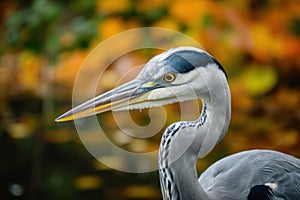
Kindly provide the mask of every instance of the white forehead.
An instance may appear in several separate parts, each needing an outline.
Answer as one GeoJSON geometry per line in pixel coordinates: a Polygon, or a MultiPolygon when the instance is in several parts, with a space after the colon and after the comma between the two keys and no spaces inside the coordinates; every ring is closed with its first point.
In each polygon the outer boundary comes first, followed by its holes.
{"type": "MultiPolygon", "coordinates": [[[[146,63],[146,64],[142,70],[139,75],[139,78],[146,79],[150,77],[153,79],[157,79],[170,70],[172,70],[173,69],[165,65],[166,64],[161,57],[164,57],[167,52],[163,52],[162,54],[157,55],[150,59],[148,63],[146,63]]],[[[170,55],[170,53],[167,54],[170,55]]]]}
{"type": "Polygon", "coordinates": [[[170,49],[157,56],[158,61],[160,61],[160,62],[164,60],[170,56],[170,55],[175,53],[178,52],[185,50],[190,51],[194,51],[200,53],[207,53],[207,52],[201,49],[194,47],[186,46],[182,46],[184,47],[172,48],[170,49]]]}

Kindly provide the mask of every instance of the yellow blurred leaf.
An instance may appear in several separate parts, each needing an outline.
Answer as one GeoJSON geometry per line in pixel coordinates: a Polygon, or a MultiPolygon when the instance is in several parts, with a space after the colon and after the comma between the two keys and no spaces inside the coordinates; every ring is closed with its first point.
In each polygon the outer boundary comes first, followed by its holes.
{"type": "Polygon", "coordinates": [[[188,0],[190,1],[182,0],[175,0],[171,6],[170,11],[171,15],[176,18],[187,24],[193,24],[199,22],[200,19],[207,13],[211,10],[212,6],[212,2],[210,1],[188,0]]]}
{"type": "Polygon", "coordinates": [[[19,88],[26,91],[31,91],[35,93],[40,93],[41,91],[41,84],[42,62],[43,62],[42,58],[35,54],[29,51],[23,51],[20,56],[19,59],[19,69],[17,72],[17,84],[19,84],[19,88]]]}
{"type": "Polygon", "coordinates": [[[131,186],[126,188],[124,193],[127,198],[134,199],[140,199],[151,198],[151,199],[160,197],[160,191],[152,186],[143,186],[137,185],[135,186],[131,186]]]}
{"type": "Polygon", "coordinates": [[[87,52],[79,50],[74,51],[66,53],[62,53],[60,56],[60,61],[57,66],[53,68],[54,72],[54,82],[58,83],[61,85],[71,88],[73,87],[74,80],[83,60],[84,60],[87,54],[87,52]]]}
{"type": "Polygon", "coordinates": [[[254,23],[250,28],[252,36],[253,44],[252,54],[258,59],[263,61],[270,60],[273,56],[277,57],[281,57],[282,52],[283,54],[283,50],[284,44],[282,38],[273,34],[267,22],[262,22],[260,23],[254,23]]]}
{"type": "Polygon", "coordinates": [[[290,147],[297,144],[298,143],[299,135],[297,131],[298,130],[289,130],[282,133],[275,133],[270,135],[275,146],[280,147],[290,147]]]}
{"type": "Polygon", "coordinates": [[[102,186],[102,182],[100,178],[101,177],[99,177],[95,175],[84,175],[76,178],[74,182],[74,186],[79,190],[88,190],[100,188],[102,186]]]}
{"type": "Polygon", "coordinates": [[[121,18],[117,17],[113,17],[115,18],[109,18],[105,20],[101,23],[100,22],[98,30],[100,37],[101,35],[102,40],[107,39],[109,37],[119,33],[125,30],[124,22],[123,22],[121,18]]]}
{"type": "Polygon", "coordinates": [[[243,87],[249,95],[253,96],[257,96],[262,95],[270,91],[276,84],[278,80],[277,74],[275,70],[271,67],[256,66],[252,66],[254,67],[247,68],[244,72],[241,77],[241,83],[243,87]]]}
{"type": "Polygon", "coordinates": [[[15,139],[22,139],[31,135],[32,133],[31,126],[27,123],[21,122],[17,122],[19,123],[14,123],[10,124],[9,128],[8,126],[8,131],[10,136],[15,139]]]}
{"type": "Polygon", "coordinates": [[[162,19],[158,21],[154,24],[154,26],[159,27],[166,28],[174,30],[179,30],[180,28],[178,23],[172,18],[166,18],[162,19]]]}
{"type": "Polygon", "coordinates": [[[99,2],[98,0],[97,10],[103,14],[110,14],[118,12],[120,12],[128,10],[130,5],[130,1],[128,0],[100,0],[99,2]]]}

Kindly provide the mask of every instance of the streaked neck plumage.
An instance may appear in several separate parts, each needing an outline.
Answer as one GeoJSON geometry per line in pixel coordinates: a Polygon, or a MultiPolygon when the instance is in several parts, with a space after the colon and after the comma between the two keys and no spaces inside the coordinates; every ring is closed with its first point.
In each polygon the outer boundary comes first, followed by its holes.
{"type": "Polygon", "coordinates": [[[159,152],[159,169],[161,186],[164,200],[188,200],[211,199],[203,189],[198,181],[198,177],[196,169],[196,163],[199,158],[203,157],[212,150],[217,143],[221,140],[226,133],[228,128],[231,114],[231,101],[229,88],[226,77],[223,73],[219,71],[211,76],[206,76],[207,90],[208,91],[198,96],[202,99],[202,112],[199,118],[195,121],[185,121],[177,122],[169,126],[164,133],[162,139],[159,152]]]}

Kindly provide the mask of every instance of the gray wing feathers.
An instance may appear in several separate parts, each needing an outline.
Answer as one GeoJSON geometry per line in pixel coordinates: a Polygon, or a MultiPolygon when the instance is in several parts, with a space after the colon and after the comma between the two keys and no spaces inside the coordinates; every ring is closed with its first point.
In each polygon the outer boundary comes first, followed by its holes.
{"type": "Polygon", "coordinates": [[[266,150],[251,150],[229,156],[217,162],[208,168],[199,178],[199,183],[212,199],[246,199],[252,187],[269,183],[274,183],[278,186],[273,191],[274,199],[300,199],[300,160],[291,156],[278,152],[266,150]]]}
{"type": "Polygon", "coordinates": [[[300,173],[299,171],[297,172],[289,172],[284,175],[280,177],[279,176],[278,186],[279,187],[274,190],[274,196],[279,198],[280,199],[300,199],[300,173]]]}

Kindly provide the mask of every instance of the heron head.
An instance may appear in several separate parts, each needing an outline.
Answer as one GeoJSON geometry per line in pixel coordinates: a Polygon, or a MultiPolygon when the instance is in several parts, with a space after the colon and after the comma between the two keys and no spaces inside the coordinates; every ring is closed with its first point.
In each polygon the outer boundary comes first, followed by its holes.
{"type": "Polygon", "coordinates": [[[222,76],[226,75],[222,67],[213,57],[203,50],[192,47],[179,47],[167,51],[152,58],[144,67],[138,76],[133,80],[127,83],[98,96],[76,107],[62,115],[55,120],[58,122],[72,120],[100,113],[112,110],[116,111],[134,109],[140,109],[157,106],[161,106],[167,104],[200,98],[205,98],[210,87],[208,87],[210,80],[214,79],[215,73],[224,72],[222,76]]]}

